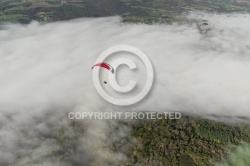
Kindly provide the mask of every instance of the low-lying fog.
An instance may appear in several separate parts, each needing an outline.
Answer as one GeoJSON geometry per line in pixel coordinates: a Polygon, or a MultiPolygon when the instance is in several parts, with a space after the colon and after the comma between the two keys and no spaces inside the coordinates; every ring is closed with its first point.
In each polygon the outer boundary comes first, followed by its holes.
{"type": "MultiPolygon", "coordinates": [[[[207,34],[201,34],[195,24],[189,25],[162,25],[122,24],[119,17],[84,19],[46,24],[41,24],[34,22],[29,25],[1,25],[0,38],[0,165],[53,165],[56,159],[48,155],[54,150],[60,148],[54,140],[48,137],[51,133],[51,129],[68,123],[67,113],[73,111],[112,111],[116,110],[139,111],[177,111],[195,114],[206,114],[250,117],[250,15],[246,14],[221,15],[215,14],[194,14],[187,16],[199,20],[204,19],[208,21],[210,30],[207,34]],[[153,87],[148,97],[140,103],[128,108],[113,106],[100,97],[93,86],[91,68],[102,51],[117,44],[127,44],[138,48],[146,53],[150,59],[154,67],[155,78],[153,87]]],[[[78,140],[80,150],[84,156],[72,157],[76,165],[80,163],[91,163],[96,160],[112,160],[115,156],[104,155],[96,149],[105,145],[109,137],[106,135],[110,130],[108,122],[104,121],[86,122],[88,128],[86,134],[78,140]]],[[[115,154],[119,159],[123,159],[122,154],[115,154]]]]}

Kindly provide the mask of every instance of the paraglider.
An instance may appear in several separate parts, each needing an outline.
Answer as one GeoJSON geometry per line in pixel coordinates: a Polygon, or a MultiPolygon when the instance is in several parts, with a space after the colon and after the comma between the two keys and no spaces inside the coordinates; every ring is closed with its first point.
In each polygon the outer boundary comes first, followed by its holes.
{"type": "Polygon", "coordinates": [[[106,63],[99,63],[95,64],[92,68],[92,69],[97,66],[104,68],[105,68],[110,71],[114,74],[114,68],[110,65],[106,63]]]}

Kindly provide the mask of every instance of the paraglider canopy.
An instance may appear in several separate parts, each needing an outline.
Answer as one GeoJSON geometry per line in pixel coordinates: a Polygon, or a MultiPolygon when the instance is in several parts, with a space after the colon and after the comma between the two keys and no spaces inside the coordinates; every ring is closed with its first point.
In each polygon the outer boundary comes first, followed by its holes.
{"type": "Polygon", "coordinates": [[[100,62],[102,63],[98,63],[93,66],[92,69],[97,66],[104,68],[110,71],[114,74],[114,68],[110,65],[106,63],[100,62]]]}

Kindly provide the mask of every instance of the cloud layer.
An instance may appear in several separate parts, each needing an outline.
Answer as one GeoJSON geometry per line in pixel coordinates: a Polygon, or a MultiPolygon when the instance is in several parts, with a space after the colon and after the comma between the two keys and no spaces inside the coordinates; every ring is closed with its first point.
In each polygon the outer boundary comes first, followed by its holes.
{"type": "MultiPolygon", "coordinates": [[[[46,156],[50,152],[63,148],[54,140],[49,138],[54,129],[68,124],[67,113],[73,111],[115,111],[119,110],[140,111],[179,111],[187,113],[238,116],[250,117],[250,39],[250,15],[244,14],[225,15],[209,14],[191,14],[189,18],[206,19],[209,23],[210,31],[205,35],[200,33],[195,24],[189,25],[148,25],[122,24],[119,17],[88,19],[79,19],[71,21],[47,24],[41,24],[34,22],[29,25],[1,25],[0,38],[0,140],[4,140],[0,144],[0,165],[16,165],[20,163],[36,163],[36,165],[51,165],[56,159],[46,156]],[[122,108],[110,105],[99,96],[95,90],[92,82],[91,67],[101,52],[110,47],[119,44],[126,44],[134,46],[145,52],[150,58],[155,70],[155,82],[152,90],[148,97],[140,103],[133,106],[122,108]],[[35,156],[45,157],[43,161],[37,161],[35,156]]],[[[86,127],[85,133],[77,139],[80,151],[85,156],[82,160],[78,158],[73,161],[91,163],[97,160],[93,156],[113,163],[111,151],[104,154],[107,156],[102,156],[99,148],[108,144],[109,134],[118,123],[105,121],[91,122],[81,121],[86,127]]],[[[121,126],[121,130],[116,135],[128,131],[121,126]]],[[[117,154],[120,161],[125,157],[121,154],[117,154]]],[[[139,74],[138,79],[143,78],[139,74]]]]}

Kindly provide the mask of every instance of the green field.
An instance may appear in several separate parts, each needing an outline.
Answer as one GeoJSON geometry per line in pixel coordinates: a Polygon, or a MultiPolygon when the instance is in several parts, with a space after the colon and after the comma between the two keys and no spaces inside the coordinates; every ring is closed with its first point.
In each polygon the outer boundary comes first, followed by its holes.
{"type": "MultiPolygon", "coordinates": [[[[175,120],[166,119],[150,120],[135,120],[127,122],[120,122],[120,126],[126,126],[130,131],[130,135],[125,136],[120,139],[115,141],[112,148],[113,152],[120,152],[126,155],[127,160],[122,162],[119,166],[131,166],[135,165],[142,166],[148,165],[161,166],[211,166],[215,165],[228,166],[236,166],[235,163],[240,162],[249,162],[249,153],[250,149],[248,145],[250,145],[250,124],[243,123],[229,124],[221,123],[196,117],[183,116],[181,119],[175,120]]],[[[76,121],[71,121],[70,126],[66,126],[62,128],[55,128],[53,138],[58,141],[58,144],[68,146],[62,151],[50,154],[56,156],[62,161],[66,162],[70,161],[70,157],[76,153],[74,146],[71,142],[74,142],[80,135],[84,135],[84,126],[76,121]],[[73,129],[77,136],[69,136],[67,133],[69,128],[73,129]]]]}
{"type": "Polygon", "coordinates": [[[44,22],[48,22],[72,19],[82,17],[95,17],[120,15],[124,17],[123,22],[128,22],[135,23],[139,22],[148,24],[159,23],[165,23],[170,24],[174,22],[186,22],[185,18],[181,18],[183,12],[186,12],[192,10],[199,10],[215,12],[250,12],[250,5],[248,4],[237,3],[232,0],[230,1],[220,1],[216,0],[206,1],[180,0],[160,0],[156,1],[152,0],[143,0],[139,1],[133,0],[77,0],[73,1],[45,0],[8,0],[6,1],[0,1],[0,22],[13,22],[28,23],[33,20],[44,22]]]}

